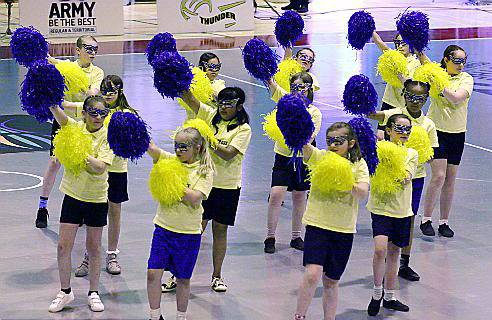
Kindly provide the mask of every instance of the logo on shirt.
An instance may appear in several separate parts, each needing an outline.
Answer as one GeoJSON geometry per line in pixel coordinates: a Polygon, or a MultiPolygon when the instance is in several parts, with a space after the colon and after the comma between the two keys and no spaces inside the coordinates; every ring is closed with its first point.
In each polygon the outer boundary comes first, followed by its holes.
{"type": "Polygon", "coordinates": [[[25,115],[0,115],[0,154],[5,153],[27,152],[49,150],[50,146],[51,124],[47,123],[38,123],[33,117],[25,115]]]}
{"type": "Polygon", "coordinates": [[[181,15],[186,21],[195,17],[199,19],[202,25],[212,25],[218,23],[224,23],[226,28],[230,28],[236,24],[236,13],[232,12],[231,10],[246,3],[246,0],[237,1],[217,6],[218,12],[217,14],[212,14],[214,7],[214,3],[218,0],[181,0],[181,15]],[[198,13],[200,12],[197,11],[206,12],[207,15],[198,13]]]}

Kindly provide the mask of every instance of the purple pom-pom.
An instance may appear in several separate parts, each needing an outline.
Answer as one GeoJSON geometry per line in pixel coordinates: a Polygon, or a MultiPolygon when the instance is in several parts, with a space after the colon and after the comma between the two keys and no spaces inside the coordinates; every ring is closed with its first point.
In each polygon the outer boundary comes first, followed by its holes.
{"type": "Polygon", "coordinates": [[[397,29],[402,38],[409,46],[410,52],[420,52],[428,46],[429,40],[429,20],[427,15],[419,11],[409,11],[405,12],[398,18],[396,23],[397,29]]]}
{"type": "Polygon", "coordinates": [[[154,75],[154,85],[159,93],[163,96],[169,97],[173,99],[179,97],[185,91],[189,89],[193,79],[190,63],[182,56],[176,52],[169,52],[165,51],[158,55],[153,61],[154,75]]]}
{"type": "Polygon", "coordinates": [[[366,118],[361,117],[357,117],[352,119],[348,122],[351,126],[356,134],[357,138],[360,148],[362,156],[366,162],[371,175],[374,173],[379,162],[376,149],[376,143],[377,141],[376,136],[370,124],[366,118]]]}
{"type": "Polygon", "coordinates": [[[265,82],[273,77],[277,71],[277,65],[279,58],[274,51],[269,48],[262,40],[255,38],[248,41],[242,51],[243,59],[245,67],[250,74],[257,79],[265,82]]]}
{"type": "Polygon", "coordinates": [[[348,42],[354,49],[358,50],[362,50],[365,44],[371,39],[372,35],[375,30],[375,22],[371,14],[367,12],[362,10],[354,13],[350,18],[348,22],[348,42]]]}
{"type": "Polygon", "coordinates": [[[176,41],[172,34],[166,32],[164,33],[159,33],[154,36],[149,43],[146,49],[146,53],[148,64],[152,65],[155,58],[161,53],[165,51],[172,52],[177,52],[176,45],[176,41]]]}
{"type": "Polygon", "coordinates": [[[21,90],[19,94],[21,102],[21,108],[29,114],[35,117],[37,121],[44,122],[53,118],[53,116],[49,109],[50,106],[61,105],[64,98],[65,85],[63,76],[60,73],[54,66],[44,61],[39,61],[32,64],[27,73],[24,80],[21,85],[21,90]]]}
{"type": "Polygon", "coordinates": [[[32,26],[28,27],[23,27],[16,29],[11,38],[10,43],[11,50],[14,58],[19,64],[26,67],[30,67],[35,61],[46,59],[48,54],[48,43],[42,34],[32,26]]]}
{"type": "Polygon", "coordinates": [[[355,75],[350,78],[345,86],[342,103],[343,102],[345,112],[356,115],[367,115],[375,112],[378,101],[378,95],[373,85],[370,81],[369,78],[361,74],[359,75],[355,75]]]}
{"type": "Polygon", "coordinates": [[[304,26],[304,22],[301,16],[297,12],[290,10],[284,12],[280,18],[276,21],[275,28],[274,32],[277,40],[280,45],[285,48],[289,47],[293,47],[296,41],[302,37],[304,26]]]}
{"type": "Polygon", "coordinates": [[[150,136],[148,132],[146,123],[139,116],[129,112],[122,112],[118,111],[113,114],[109,122],[107,139],[110,147],[117,156],[135,161],[143,156],[147,150],[150,142],[150,136]]]}

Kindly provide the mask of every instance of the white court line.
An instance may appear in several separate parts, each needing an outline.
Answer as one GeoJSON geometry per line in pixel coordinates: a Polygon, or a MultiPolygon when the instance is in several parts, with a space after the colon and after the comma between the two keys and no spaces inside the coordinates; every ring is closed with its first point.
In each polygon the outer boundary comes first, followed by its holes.
{"type": "Polygon", "coordinates": [[[492,150],[481,146],[476,145],[469,143],[465,143],[465,145],[484,151],[491,153],[492,153],[492,150]]]}
{"type": "Polygon", "coordinates": [[[481,182],[492,183],[492,181],[488,180],[475,179],[469,178],[455,178],[458,180],[466,181],[477,182],[481,182]]]}
{"type": "Polygon", "coordinates": [[[0,173],[9,174],[14,174],[28,176],[33,177],[39,179],[39,183],[33,186],[25,187],[21,188],[7,189],[0,190],[0,192],[4,192],[19,191],[27,190],[36,188],[42,186],[43,182],[43,177],[42,177],[32,174],[20,172],[16,172],[2,171],[0,169],[0,173]]]}

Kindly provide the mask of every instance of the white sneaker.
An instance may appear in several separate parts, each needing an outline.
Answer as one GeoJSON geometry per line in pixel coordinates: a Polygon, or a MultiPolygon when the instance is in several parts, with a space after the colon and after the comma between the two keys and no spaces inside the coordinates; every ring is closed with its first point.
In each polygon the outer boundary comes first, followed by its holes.
{"type": "Polygon", "coordinates": [[[88,297],[88,304],[92,312],[100,312],[104,311],[104,306],[98,294],[94,292],[88,297]]]}
{"type": "Polygon", "coordinates": [[[211,284],[211,288],[216,292],[226,292],[227,290],[227,284],[226,286],[222,278],[214,277],[213,276],[211,284]]]}
{"type": "Polygon", "coordinates": [[[163,293],[175,291],[177,286],[176,278],[173,274],[168,280],[167,282],[162,284],[161,286],[161,290],[163,293]]]}
{"type": "Polygon", "coordinates": [[[60,291],[57,295],[56,297],[51,303],[49,307],[49,312],[58,312],[60,311],[71,302],[74,300],[74,295],[73,291],[68,294],[67,294],[62,291],[60,291]]]}

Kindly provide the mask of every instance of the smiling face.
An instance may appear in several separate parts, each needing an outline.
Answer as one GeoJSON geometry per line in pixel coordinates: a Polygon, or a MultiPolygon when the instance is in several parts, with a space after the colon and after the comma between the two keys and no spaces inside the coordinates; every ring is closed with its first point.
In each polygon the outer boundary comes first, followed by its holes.
{"type": "Polygon", "coordinates": [[[193,139],[192,135],[182,131],[177,133],[174,140],[175,144],[175,151],[176,155],[181,162],[186,163],[192,163],[196,160],[196,156],[199,151],[201,146],[193,144],[193,139]]]}
{"type": "Polygon", "coordinates": [[[82,41],[82,45],[81,48],[77,47],[76,51],[79,57],[80,64],[83,66],[91,64],[97,54],[98,49],[98,45],[97,41],[95,41],[90,37],[84,37],[82,41]]]}
{"type": "Polygon", "coordinates": [[[312,67],[315,60],[315,56],[313,52],[311,50],[305,49],[301,49],[296,55],[295,60],[300,63],[303,68],[304,71],[308,72],[312,67]]]}
{"type": "Polygon", "coordinates": [[[334,130],[328,131],[326,137],[327,146],[328,150],[334,152],[343,157],[347,157],[349,150],[355,146],[355,140],[349,140],[349,132],[347,128],[339,128],[334,130]]]}
{"type": "Polygon", "coordinates": [[[404,92],[404,96],[407,109],[410,113],[415,114],[419,112],[425,104],[429,95],[427,88],[422,85],[409,85],[404,92]]]}
{"type": "Polygon", "coordinates": [[[465,52],[461,50],[457,50],[452,52],[449,56],[444,58],[444,60],[448,74],[452,75],[456,75],[462,72],[466,63],[467,56],[465,52]]]}
{"type": "Polygon", "coordinates": [[[104,120],[109,113],[109,109],[105,105],[104,103],[100,102],[95,102],[88,106],[82,112],[87,131],[94,132],[98,130],[103,126],[104,120]]]}
{"type": "Polygon", "coordinates": [[[204,70],[206,73],[210,81],[214,81],[218,75],[221,68],[221,64],[218,58],[213,58],[208,60],[208,61],[204,63],[204,70]]]}
{"type": "Polygon", "coordinates": [[[393,41],[395,46],[395,49],[399,51],[401,53],[406,57],[410,56],[411,52],[410,54],[409,45],[405,42],[404,42],[401,36],[401,35],[398,34],[394,39],[393,41]]]}
{"type": "Polygon", "coordinates": [[[223,100],[218,102],[218,107],[219,113],[222,119],[222,120],[229,121],[235,118],[237,114],[238,111],[242,110],[242,105],[238,104],[238,99],[234,99],[232,100],[223,100]]]}
{"type": "Polygon", "coordinates": [[[408,119],[400,117],[396,119],[396,120],[391,126],[387,126],[386,131],[389,136],[391,142],[396,143],[403,143],[403,144],[407,142],[410,134],[411,132],[411,123],[408,119]]]}

